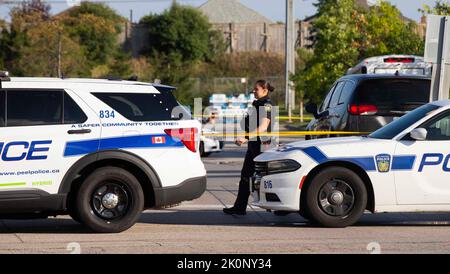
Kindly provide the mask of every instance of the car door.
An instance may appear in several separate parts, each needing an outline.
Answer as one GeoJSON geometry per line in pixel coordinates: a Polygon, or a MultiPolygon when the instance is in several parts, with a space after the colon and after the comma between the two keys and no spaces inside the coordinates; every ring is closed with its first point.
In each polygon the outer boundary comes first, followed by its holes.
{"type": "Polygon", "coordinates": [[[398,142],[393,160],[392,166],[395,176],[395,181],[397,192],[397,200],[399,204],[404,205],[427,204],[450,204],[450,184],[449,180],[450,170],[450,110],[440,114],[421,125],[420,128],[424,128],[428,131],[426,140],[422,141],[411,140],[409,136],[398,142]]]}
{"type": "Polygon", "coordinates": [[[61,89],[3,89],[2,93],[5,112],[3,125],[0,129],[1,140],[0,145],[1,153],[0,190],[13,188],[26,189],[40,189],[52,194],[58,193],[59,185],[69,167],[81,157],[66,157],[67,142],[74,141],[100,138],[100,127],[99,122],[80,98],[71,97],[68,91],[61,89]],[[87,123],[94,126],[88,128],[84,127],[87,123]]]}
{"type": "MultiPolygon", "coordinates": [[[[315,119],[313,124],[311,128],[314,131],[328,131],[330,127],[329,121],[328,118],[329,115],[325,115],[325,112],[328,111],[330,104],[331,99],[336,86],[336,83],[330,90],[318,110],[319,118],[315,119]]],[[[320,136],[313,136],[316,137],[322,137],[320,136]]]]}
{"type": "Polygon", "coordinates": [[[341,122],[344,115],[344,113],[346,109],[342,102],[340,102],[340,100],[342,93],[344,87],[346,83],[346,81],[341,81],[336,84],[336,85],[335,89],[331,98],[328,110],[329,114],[327,118],[329,126],[329,130],[331,131],[340,130],[341,128],[341,122]]]}

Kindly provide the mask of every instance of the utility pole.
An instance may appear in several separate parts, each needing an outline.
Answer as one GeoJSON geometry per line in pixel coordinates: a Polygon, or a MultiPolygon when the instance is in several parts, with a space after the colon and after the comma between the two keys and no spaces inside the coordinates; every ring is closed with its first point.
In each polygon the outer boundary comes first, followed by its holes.
{"type": "Polygon", "coordinates": [[[61,58],[62,58],[61,54],[62,48],[62,36],[61,31],[58,31],[58,44],[57,61],[57,70],[58,78],[62,78],[63,74],[62,76],[61,62],[61,58]]]}
{"type": "Polygon", "coordinates": [[[295,94],[293,89],[294,85],[290,79],[290,76],[295,73],[295,41],[294,34],[295,30],[294,7],[294,0],[286,0],[286,41],[285,58],[286,56],[285,65],[286,65],[285,72],[286,97],[285,102],[286,107],[288,111],[289,122],[292,122],[292,111],[295,106],[294,98],[295,94]]]}
{"type": "Polygon", "coordinates": [[[450,16],[445,16],[429,15],[427,19],[427,27],[425,53],[425,61],[433,64],[432,77],[431,92],[430,101],[448,99],[450,91],[450,16]]]}

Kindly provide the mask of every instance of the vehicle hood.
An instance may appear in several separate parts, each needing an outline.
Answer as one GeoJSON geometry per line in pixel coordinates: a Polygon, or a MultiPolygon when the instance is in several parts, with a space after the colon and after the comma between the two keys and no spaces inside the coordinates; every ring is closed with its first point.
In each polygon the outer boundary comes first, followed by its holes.
{"type": "Polygon", "coordinates": [[[308,163],[318,164],[329,161],[346,161],[358,164],[364,168],[369,170],[375,168],[375,162],[377,157],[389,155],[391,159],[395,149],[396,142],[392,140],[386,140],[363,137],[341,137],[339,138],[330,138],[293,142],[267,151],[255,158],[255,161],[267,161],[289,159],[293,159],[303,164],[308,163]]]}

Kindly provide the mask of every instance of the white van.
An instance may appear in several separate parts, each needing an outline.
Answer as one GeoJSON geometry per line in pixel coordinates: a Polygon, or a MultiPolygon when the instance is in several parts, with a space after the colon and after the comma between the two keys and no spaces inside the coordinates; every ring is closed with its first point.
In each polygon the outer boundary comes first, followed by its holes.
{"type": "Polygon", "coordinates": [[[368,58],[363,60],[358,64],[347,71],[346,75],[353,74],[394,74],[396,73],[404,75],[419,75],[431,77],[432,71],[432,64],[424,61],[424,57],[411,55],[386,55],[382,56],[377,56],[368,58]]]}

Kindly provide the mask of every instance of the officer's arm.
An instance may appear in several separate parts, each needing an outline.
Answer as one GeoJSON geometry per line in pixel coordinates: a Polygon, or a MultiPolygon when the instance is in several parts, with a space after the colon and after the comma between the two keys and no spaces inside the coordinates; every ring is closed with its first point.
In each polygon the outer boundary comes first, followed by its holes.
{"type": "Polygon", "coordinates": [[[257,127],[257,132],[259,133],[263,133],[267,131],[271,121],[269,118],[263,118],[262,122],[258,128],[257,127]]]}
{"type": "Polygon", "coordinates": [[[261,133],[267,132],[268,129],[271,121],[269,118],[263,118],[262,122],[261,123],[258,128],[254,131],[248,133],[249,136],[252,137],[258,134],[262,134],[261,133]]]}

